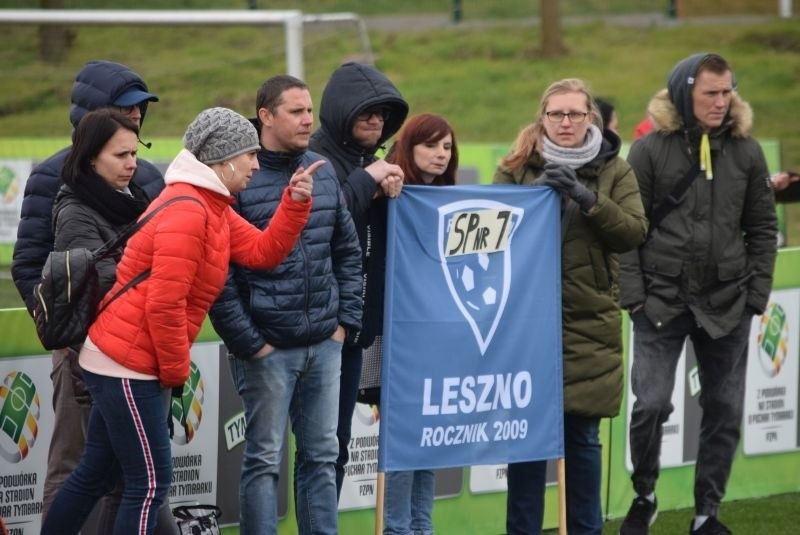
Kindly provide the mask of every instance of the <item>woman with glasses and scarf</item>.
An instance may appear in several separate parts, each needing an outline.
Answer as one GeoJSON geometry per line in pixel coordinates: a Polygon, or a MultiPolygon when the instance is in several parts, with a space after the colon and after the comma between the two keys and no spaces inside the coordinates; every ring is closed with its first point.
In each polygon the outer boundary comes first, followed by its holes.
{"type": "MultiPolygon", "coordinates": [[[[601,492],[602,450],[599,438],[600,418],[618,415],[624,386],[618,279],[619,273],[618,255],[639,245],[646,238],[647,224],[635,176],[628,164],[619,156],[620,138],[612,132],[604,129],[599,111],[584,82],[577,79],[563,79],[552,84],[544,91],[535,120],[520,132],[510,153],[502,159],[493,181],[497,184],[520,184],[552,187],[561,196],[562,261],[562,332],[564,396],[564,440],[566,475],[567,530],[570,535],[602,534],[601,492]]],[[[543,521],[546,461],[511,463],[508,468],[507,534],[540,534],[543,521]]]]}

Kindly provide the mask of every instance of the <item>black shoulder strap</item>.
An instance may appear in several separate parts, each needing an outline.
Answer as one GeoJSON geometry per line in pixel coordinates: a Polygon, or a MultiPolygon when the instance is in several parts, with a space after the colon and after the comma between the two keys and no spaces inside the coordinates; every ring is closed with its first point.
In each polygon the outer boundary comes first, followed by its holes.
{"type": "MultiPolygon", "coordinates": [[[[127,239],[141,228],[158,212],[169,204],[182,200],[190,200],[196,202],[202,206],[202,202],[197,198],[189,196],[179,196],[168,200],[161,204],[140,220],[134,223],[121,232],[119,236],[100,247],[96,252],[96,260],[104,258],[113,254],[126,243],[127,239]]],[[[97,315],[124,293],[138,284],[149,276],[151,272],[150,267],[133,278],[127,283],[117,292],[98,310],[97,315]]]]}
{"type": "Polygon", "coordinates": [[[117,235],[94,251],[95,255],[98,260],[111,256],[124,247],[128,239],[139,230],[161,210],[171,203],[183,200],[190,200],[198,203],[202,205],[201,201],[194,197],[184,195],[175,197],[166,201],[139,220],[130,224],[117,235]]]}
{"type": "Polygon", "coordinates": [[[695,163],[691,167],[685,176],[678,182],[670,193],[653,211],[650,217],[648,234],[650,234],[673,209],[682,203],[689,188],[692,183],[699,174],[699,164],[695,163]]]}
{"type": "Polygon", "coordinates": [[[99,314],[119,297],[124,293],[138,284],[149,276],[151,272],[150,267],[144,271],[140,273],[132,279],[127,283],[106,302],[103,305],[98,311],[97,314],[99,317],[99,314]]]}

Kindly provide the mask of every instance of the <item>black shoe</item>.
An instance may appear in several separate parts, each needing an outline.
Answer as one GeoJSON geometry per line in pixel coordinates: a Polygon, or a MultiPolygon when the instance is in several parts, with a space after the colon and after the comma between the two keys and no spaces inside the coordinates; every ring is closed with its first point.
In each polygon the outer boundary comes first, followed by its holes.
{"type": "Polygon", "coordinates": [[[732,535],[732,532],[725,526],[714,516],[709,516],[705,522],[696,530],[692,529],[694,524],[694,520],[691,521],[689,535],[732,535]]]}
{"type": "Polygon", "coordinates": [[[653,502],[640,496],[634,499],[624,520],[620,527],[619,535],[647,535],[649,531],[649,527],[653,524],[657,516],[657,498],[653,502]]]}

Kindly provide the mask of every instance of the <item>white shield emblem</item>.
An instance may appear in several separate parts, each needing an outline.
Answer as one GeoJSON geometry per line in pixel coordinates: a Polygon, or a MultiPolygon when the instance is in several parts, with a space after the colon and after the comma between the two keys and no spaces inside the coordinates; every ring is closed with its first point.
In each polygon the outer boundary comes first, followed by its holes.
{"type": "Polygon", "coordinates": [[[511,272],[511,239],[523,216],[525,210],[495,201],[479,199],[450,203],[439,208],[438,247],[442,269],[451,295],[460,311],[470,326],[482,355],[489,346],[502,316],[510,290],[511,272]]]}

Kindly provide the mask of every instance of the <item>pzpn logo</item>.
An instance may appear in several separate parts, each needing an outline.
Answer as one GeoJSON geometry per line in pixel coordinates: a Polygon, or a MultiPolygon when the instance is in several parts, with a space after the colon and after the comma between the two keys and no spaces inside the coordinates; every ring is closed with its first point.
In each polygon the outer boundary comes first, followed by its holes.
{"type": "Polygon", "coordinates": [[[774,377],[779,374],[786,360],[788,352],[789,327],[785,310],[778,303],[771,303],[761,318],[758,337],[759,361],[768,377],[774,377]]]}
{"type": "Polygon", "coordinates": [[[16,463],[26,458],[34,444],[38,435],[38,422],[40,414],[40,399],[35,384],[30,376],[20,371],[13,371],[6,376],[0,388],[0,455],[9,462],[16,463]]]}
{"type": "Polygon", "coordinates": [[[197,365],[192,361],[190,365],[190,376],[184,385],[181,397],[173,397],[171,409],[174,432],[172,439],[176,444],[184,445],[189,443],[194,437],[201,424],[202,418],[202,407],[204,400],[204,380],[197,365]]]}

